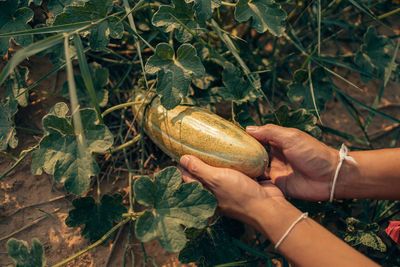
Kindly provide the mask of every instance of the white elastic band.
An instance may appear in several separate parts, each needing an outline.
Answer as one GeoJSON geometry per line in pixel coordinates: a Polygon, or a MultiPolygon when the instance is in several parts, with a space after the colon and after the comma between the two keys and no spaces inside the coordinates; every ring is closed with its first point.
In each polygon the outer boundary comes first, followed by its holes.
{"type": "Polygon", "coordinates": [[[357,164],[357,163],[353,157],[347,155],[348,153],[348,149],[343,143],[340,149],[339,154],[340,159],[338,164],[336,170],[333,180],[332,186],[330,194],[329,202],[332,202],[334,197],[334,194],[336,183],[340,169],[344,160],[347,160],[355,164],[357,164]]]}
{"type": "Polygon", "coordinates": [[[292,224],[287,230],[277,243],[276,243],[274,247],[276,251],[277,249],[283,241],[288,235],[293,228],[294,228],[297,223],[303,219],[307,218],[308,216],[308,212],[304,212],[306,213],[301,214],[299,218],[295,221],[292,224]]]}

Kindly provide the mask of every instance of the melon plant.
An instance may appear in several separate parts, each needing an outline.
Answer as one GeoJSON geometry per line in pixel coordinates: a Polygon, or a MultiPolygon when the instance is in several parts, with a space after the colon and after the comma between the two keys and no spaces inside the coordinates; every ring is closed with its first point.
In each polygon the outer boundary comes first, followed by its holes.
{"type": "MultiPolygon", "coordinates": [[[[3,57],[0,73],[1,94],[0,103],[0,156],[13,161],[10,168],[0,175],[0,179],[7,181],[9,173],[28,157],[32,157],[31,170],[33,175],[47,174],[64,187],[63,192],[74,196],[65,224],[69,227],[80,227],[81,233],[91,244],[85,249],[57,262],[47,262],[42,240],[34,239],[29,242],[8,237],[7,251],[16,266],[61,266],[107,242],[111,242],[115,232],[128,224],[131,232],[141,243],[157,239],[163,249],[178,253],[181,262],[207,266],[271,265],[276,259],[286,264],[285,259],[271,249],[270,243],[259,234],[243,239],[243,224],[224,217],[216,211],[217,202],[211,193],[196,182],[184,184],[176,163],[177,154],[157,141],[154,125],[143,119],[137,110],[149,108],[150,101],[166,113],[179,109],[205,112],[223,125],[233,125],[220,142],[247,126],[270,123],[297,128],[323,140],[346,142],[351,149],[370,149],[383,146],[379,138],[385,135],[386,147],[397,147],[400,118],[380,107],[389,83],[400,82],[399,51],[399,0],[372,1],[216,0],[66,0],[0,0],[0,53],[3,57]],[[42,118],[42,129],[38,130],[21,127],[15,118],[28,106],[34,94],[45,95],[40,86],[45,79],[66,72],[67,81],[53,93],[62,99],[42,118]],[[109,169],[122,170],[128,185],[128,195],[102,193],[100,174],[109,169]],[[30,74],[36,70],[26,63],[34,56],[49,58],[53,69],[38,80],[30,81],[30,74]],[[333,109],[341,109],[357,131],[343,129],[325,117],[333,109]],[[37,144],[17,154],[19,135],[25,132],[37,137],[37,144]],[[389,128],[374,133],[372,121],[391,124],[389,128]],[[371,101],[362,98],[366,87],[376,87],[371,101]]],[[[324,225],[334,225],[335,233],[357,249],[368,254],[378,263],[389,266],[399,265],[399,247],[382,237],[381,233],[388,221],[398,219],[400,208],[397,202],[389,201],[348,200],[332,204],[304,202],[293,200],[294,204],[324,225]]],[[[199,143],[189,145],[206,155],[213,155],[211,148],[199,143]]],[[[219,152],[229,161],[234,154],[222,145],[219,152]]],[[[241,170],[256,177],[264,166],[252,174],[252,164],[241,170]]],[[[261,146],[260,152],[262,164],[268,162],[266,153],[261,146]]],[[[143,250],[145,264],[153,259],[143,250]]],[[[159,128],[159,136],[166,136],[166,129],[159,128]]]]}

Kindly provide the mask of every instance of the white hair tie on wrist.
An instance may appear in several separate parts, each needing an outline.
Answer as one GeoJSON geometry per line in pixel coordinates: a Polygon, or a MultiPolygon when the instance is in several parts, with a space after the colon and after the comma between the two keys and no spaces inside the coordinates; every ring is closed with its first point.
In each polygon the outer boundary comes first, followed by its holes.
{"type": "Polygon", "coordinates": [[[304,212],[306,213],[302,213],[291,225],[287,230],[276,244],[275,243],[274,249],[277,250],[279,246],[280,246],[283,241],[288,235],[296,225],[299,222],[303,219],[307,218],[308,216],[308,212],[304,212]]]}
{"type": "Polygon", "coordinates": [[[349,150],[348,149],[345,145],[346,144],[342,144],[340,149],[339,154],[340,159],[338,164],[336,170],[333,180],[332,186],[330,194],[329,202],[332,202],[334,197],[334,194],[336,183],[340,169],[342,165],[344,160],[347,160],[355,164],[357,164],[357,163],[353,157],[347,155],[349,150]]]}

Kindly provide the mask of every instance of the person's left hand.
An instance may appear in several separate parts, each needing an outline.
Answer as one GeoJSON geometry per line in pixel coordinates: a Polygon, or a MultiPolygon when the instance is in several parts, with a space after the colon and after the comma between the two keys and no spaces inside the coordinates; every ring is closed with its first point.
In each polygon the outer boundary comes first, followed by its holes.
{"type": "Polygon", "coordinates": [[[225,215],[249,223],[249,215],[255,211],[250,210],[254,203],[260,200],[271,198],[285,198],[279,188],[274,185],[269,181],[266,180],[260,183],[240,172],[229,168],[219,168],[208,165],[196,157],[191,155],[186,155],[180,158],[180,163],[185,169],[181,169],[184,181],[186,182],[199,181],[214,194],[218,202],[218,206],[225,215]]]}

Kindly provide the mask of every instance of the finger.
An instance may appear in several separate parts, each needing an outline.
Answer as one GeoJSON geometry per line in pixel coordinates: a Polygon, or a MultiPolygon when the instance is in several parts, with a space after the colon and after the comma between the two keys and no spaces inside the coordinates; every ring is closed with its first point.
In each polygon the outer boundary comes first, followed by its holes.
{"type": "Polygon", "coordinates": [[[187,155],[183,155],[180,160],[180,164],[191,174],[196,177],[203,183],[208,184],[214,180],[217,173],[219,173],[220,169],[209,165],[205,163],[196,157],[195,156],[187,155]]]}
{"type": "Polygon", "coordinates": [[[284,143],[288,138],[292,136],[294,131],[296,131],[295,129],[283,127],[273,124],[266,124],[266,125],[258,127],[259,126],[249,126],[246,128],[246,132],[251,135],[263,144],[265,145],[269,143],[270,144],[282,147],[284,143]]]}
{"type": "Polygon", "coordinates": [[[199,180],[197,179],[191,174],[182,167],[180,166],[178,166],[178,168],[181,172],[182,173],[182,177],[185,183],[193,182],[194,181],[198,181],[199,183],[199,180]]]}
{"type": "Polygon", "coordinates": [[[272,177],[274,174],[274,172],[278,166],[276,164],[280,162],[283,162],[285,159],[283,155],[280,150],[273,146],[272,145],[270,151],[269,156],[269,160],[270,162],[269,167],[266,168],[263,175],[265,177],[268,179],[272,179],[273,181],[272,177]]]}
{"type": "Polygon", "coordinates": [[[270,180],[271,178],[270,174],[271,170],[271,168],[269,167],[267,167],[264,172],[263,175],[264,178],[265,176],[265,180],[270,180]]]}
{"type": "Polygon", "coordinates": [[[275,187],[270,180],[262,180],[264,181],[260,181],[259,184],[264,187],[275,187]]]}
{"type": "Polygon", "coordinates": [[[196,179],[186,175],[182,175],[183,181],[186,183],[195,182],[195,181],[200,183],[200,181],[196,179]]]}

